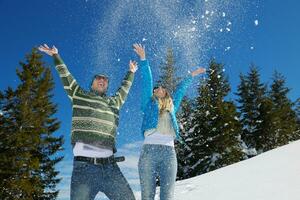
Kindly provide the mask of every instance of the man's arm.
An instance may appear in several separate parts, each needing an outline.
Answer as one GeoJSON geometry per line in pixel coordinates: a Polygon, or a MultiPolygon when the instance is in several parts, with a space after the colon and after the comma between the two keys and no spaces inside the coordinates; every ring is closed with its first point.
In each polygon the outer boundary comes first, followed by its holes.
{"type": "Polygon", "coordinates": [[[57,70],[61,79],[65,90],[69,98],[72,100],[73,97],[75,93],[78,89],[80,89],[78,84],[69,71],[67,67],[61,58],[58,53],[58,49],[54,46],[51,48],[49,48],[45,43],[44,45],[39,47],[38,49],[43,52],[53,57],[56,70],[57,70]]]}
{"type": "Polygon", "coordinates": [[[121,86],[113,97],[111,97],[112,100],[118,109],[122,108],[121,107],[124,103],[126,99],[133,82],[134,78],[134,73],[136,72],[137,68],[137,63],[134,61],[130,61],[129,66],[129,70],[122,82],[121,86]]]}
{"type": "Polygon", "coordinates": [[[73,97],[77,90],[80,89],[78,84],[77,82],[69,71],[67,67],[64,63],[59,54],[54,54],[56,55],[53,55],[55,66],[55,67],[58,72],[60,77],[63,84],[64,89],[66,92],[69,98],[72,100],[73,97]]]}

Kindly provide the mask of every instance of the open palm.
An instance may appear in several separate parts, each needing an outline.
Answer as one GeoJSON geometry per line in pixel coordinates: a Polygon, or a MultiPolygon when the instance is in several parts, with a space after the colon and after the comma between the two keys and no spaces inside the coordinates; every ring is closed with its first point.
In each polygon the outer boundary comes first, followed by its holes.
{"type": "Polygon", "coordinates": [[[51,56],[56,55],[54,54],[58,54],[58,49],[54,46],[51,47],[53,48],[48,47],[48,45],[46,44],[42,45],[41,44],[38,48],[40,51],[45,53],[51,56]]]}

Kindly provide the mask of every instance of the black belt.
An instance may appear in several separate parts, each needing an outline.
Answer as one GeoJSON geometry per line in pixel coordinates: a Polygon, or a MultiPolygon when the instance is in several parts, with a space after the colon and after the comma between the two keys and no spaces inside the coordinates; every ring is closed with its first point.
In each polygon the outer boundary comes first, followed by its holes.
{"type": "Polygon", "coordinates": [[[124,156],[116,157],[112,156],[104,158],[97,158],[87,157],[79,156],[75,156],[74,159],[76,161],[81,161],[91,163],[96,165],[99,164],[108,164],[112,163],[121,162],[125,160],[125,157],[124,156]]]}

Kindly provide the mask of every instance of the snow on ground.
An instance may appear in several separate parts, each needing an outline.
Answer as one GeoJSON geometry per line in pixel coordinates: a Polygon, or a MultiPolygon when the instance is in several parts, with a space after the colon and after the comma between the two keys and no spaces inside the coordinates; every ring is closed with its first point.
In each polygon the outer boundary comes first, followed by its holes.
{"type": "MultiPolygon", "coordinates": [[[[175,200],[300,200],[300,140],[262,154],[252,158],[214,171],[206,174],[182,181],[176,182],[175,195],[175,200]]],[[[134,191],[137,200],[140,200],[140,196],[139,183],[137,171],[137,163],[138,155],[133,154],[132,158],[127,156],[127,163],[122,164],[121,168],[125,169],[125,175],[134,191]]],[[[120,149],[121,153],[126,155],[142,144],[137,143],[131,146],[128,145],[120,149]]],[[[58,199],[62,200],[69,199],[69,179],[66,188],[62,190],[58,199]]],[[[104,195],[100,193],[95,199],[107,199],[104,195]]],[[[159,199],[159,189],[155,199],[159,199]]],[[[65,166],[72,166],[70,163],[65,166]]]]}
{"type": "Polygon", "coordinates": [[[300,140],[252,158],[214,171],[206,174],[182,181],[176,182],[175,200],[257,200],[300,200],[300,140]]]}

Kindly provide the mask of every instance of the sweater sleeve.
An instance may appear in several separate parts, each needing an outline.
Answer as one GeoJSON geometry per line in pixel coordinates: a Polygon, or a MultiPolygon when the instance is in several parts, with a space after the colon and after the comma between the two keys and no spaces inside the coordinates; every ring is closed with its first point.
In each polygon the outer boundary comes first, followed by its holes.
{"type": "Polygon", "coordinates": [[[193,77],[190,75],[188,75],[185,79],[180,82],[176,88],[175,93],[174,91],[173,97],[174,109],[175,113],[177,112],[181,102],[185,94],[187,89],[190,85],[192,82],[193,77]]]}
{"type": "Polygon", "coordinates": [[[153,94],[153,81],[151,69],[149,64],[148,60],[143,60],[142,59],[140,68],[142,77],[141,85],[142,89],[142,97],[141,110],[144,111],[147,104],[150,99],[151,101],[151,98],[153,94]]]}
{"type": "Polygon", "coordinates": [[[111,97],[111,99],[119,110],[121,107],[124,103],[128,95],[130,89],[132,85],[134,78],[134,73],[129,71],[126,75],[122,82],[121,86],[118,90],[115,95],[111,97]]]}
{"type": "Polygon", "coordinates": [[[63,84],[64,89],[66,92],[69,98],[72,100],[74,95],[79,88],[79,86],[77,83],[77,82],[69,71],[67,67],[61,58],[57,53],[56,55],[52,56],[54,57],[54,61],[55,67],[60,77],[63,84]]]}

